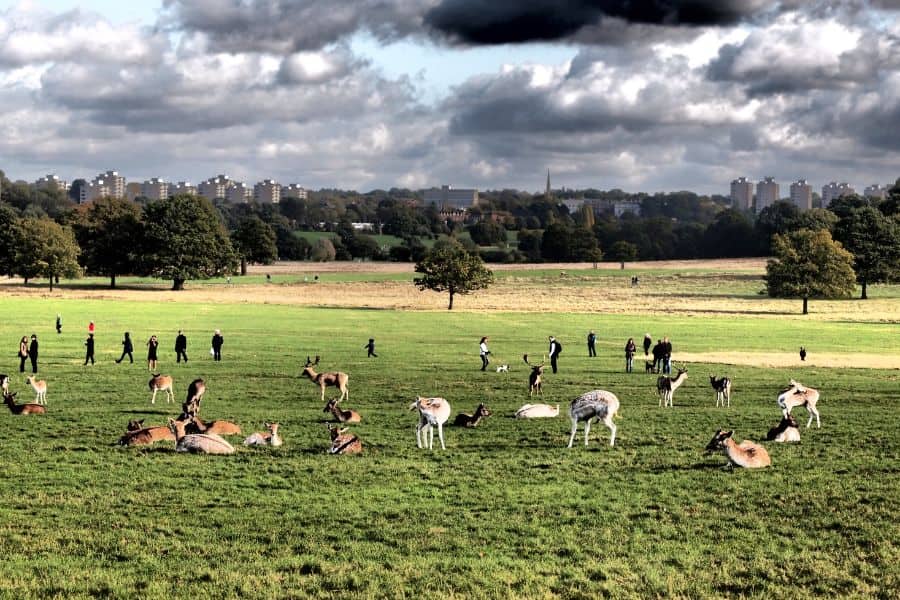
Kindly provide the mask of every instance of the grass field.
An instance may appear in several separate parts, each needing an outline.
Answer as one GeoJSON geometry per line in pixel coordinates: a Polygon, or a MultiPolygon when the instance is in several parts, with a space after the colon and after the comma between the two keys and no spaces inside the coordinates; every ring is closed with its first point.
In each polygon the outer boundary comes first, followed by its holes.
{"type": "Polygon", "coordinates": [[[10,374],[20,402],[33,397],[17,370],[16,340],[35,331],[41,340],[41,374],[48,382],[49,415],[29,417],[0,413],[0,532],[5,560],[0,565],[0,597],[159,597],[698,598],[896,598],[900,583],[898,368],[867,368],[866,354],[900,361],[900,288],[880,285],[871,303],[813,303],[807,319],[755,295],[759,274],[734,271],[744,289],[716,289],[722,270],[703,265],[641,274],[647,304],[664,301],[686,310],[644,312],[644,301],[616,309],[622,275],[523,271],[501,277],[495,299],[527,294],[536,310],[483,309],[476,294],[450,313],[426,302],[407,311],[388,301],[407,280],[349,275],[306,285],[279,272],[276,283],[194,284],[181,295],[137,284],[116,293],[68,286],[57,292],[3,285],[1,335],[7,349],[0,371],[10,374]],[[176,455],[170,442],[144,449],[115,446],[129,418],[161,423],[178,413],[188,382],[198,376],[208,381],[202,416],[235,420],[249,433],[270,419],[280,422],[285,444],[281,449],[239,449],[234,457],[176,455]],[[573,397],[594,387],[612,390],[622,403],[616,447],[608,446],[608,429],[595,425],[590,446],[567,449],[568,418],[519,422],[509,416],[528,400],[523,352],[540,358],[550,333],[565,342],[558,375],[546,374],[544,401],[566,407],[573,397]],[[760,441],[779,417],[775,394],[792,377],[821,390],[822,429],[804,430],[801,444],[767,444],[774,466],[762,471],[722,471],[725,457],[702,452],[717,427],[734,428],[736,438],[760,441]],[[354,429],[366,446],[361,457],[327,456],[328,438],[318,388],[297,376],[307,355],[321,354],[323,367],[350,373],[350,406],[364,415],[354,429]],[[675,395],[675,409],[658,409],[654,375],[624,373],[623,341],[647,332],[672,337],[676,357],[703,357],[688,362],[689,380],[675,395]],[[470,412],[483,400],[495,414],[474,430],[446,429],[447,451],[416,450],[411,402],[416,395],[444,395],[456,412],[470,412]],[[154,333],[161,339],[161,370],[175,377],[177,404],[151,403],[143,344],[154,333]],[[732,408],[716,410],[707,374],[729,374],[735,381],[732,408]],[[511,373],[479,372],[477,341],[488,335],[495,362],[510,362],[511,373]],[[570,311],[533,299],[596,295],[598,310],[570,311]],[[310,305],[310,288],[335,297],[368,293],[352,307],[310,305]],[[97,365],[84,368],[82,344],[89,319],[97,322],[97,365]],[[179,327],[188,333],[190,363],[176,365],[172,348],[179,327]],[[126,329],[136,341],[136,364],[115,364],[126,329]],[[209,360],[209,338],[216,327],[224,333],[223,363],[209,360]],[[598,358],[588,359],[582,342],[589,328],[599,332],[598,358]],[[790,358],[802,343],[810,349],[809,364],[790,358]],[[363,346],[372,336],[380,358],[366,359],[363,346]],[[57,312],[63,316],[63,335],[52,331],[57,312]],[[774,366],[756,366],[771,354],[774,366]],[[766,309],[742,311],[757,302],[766,309]]]}

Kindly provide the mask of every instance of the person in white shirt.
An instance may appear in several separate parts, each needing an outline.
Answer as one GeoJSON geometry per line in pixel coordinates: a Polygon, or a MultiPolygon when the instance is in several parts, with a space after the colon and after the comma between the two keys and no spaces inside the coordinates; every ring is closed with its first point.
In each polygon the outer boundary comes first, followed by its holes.
{"type": "Polygon", "coordinates": [[[488,355],[490,354],[487,344],[488,337],[481,337],[480,344],[480,355],[482,362],[482,366],[481,370],[485,371],[489,363],[488,355]]]}

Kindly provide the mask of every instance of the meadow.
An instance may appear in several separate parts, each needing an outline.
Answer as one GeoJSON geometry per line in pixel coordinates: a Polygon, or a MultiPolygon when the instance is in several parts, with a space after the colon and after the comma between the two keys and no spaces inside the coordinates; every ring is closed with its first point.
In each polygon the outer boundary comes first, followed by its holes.
{"type": "Polygon", "coordinates": [[[697,264],[639,268],[640,288],[627,285],[631,272],[555,267],[504,272],[493,290],[462,299],[451,313],[440,296],[414,291],[408,272],[343,271],[319,264],[320,283],[303,282],[305,271],[280,270],[269,285],[259,269],[247,279],[190,283],[185,293],[167,292],[165,283],[124,279],[124,290],[102,290],[102,280],[66,283],[58,290],[3,283],[0,372],[9,373],[20,402],[33,398],[15,359],[18,338],[35,332],[41,341],[40,376],[48,381],[49,414],[22,418],[0,411],[0,530],[4,559],[0,564],[0,596],[14,598],[79,597],[404,598],[714,598],[896,598],[900,583],[900,439],[896,401],[900,380],[900,286],[875,286],[870,301],[811,302],[809,317],[799,315],[799,302],[762,298],[759,265],[697,264]],[[239,447],[236,456],[177,455],[168,442],[149,448],[123,448],[116,444],[130,418],[157,424],[177,415],[188,383],[199,376],[208,382],[201,416],[235,420],[249,433],[278,420],[286,445],[276,449],[239,447]],[[805,429],[796,445],[767,444],[774,466],[760,471],[724,470],[725,456],[703,452],[717,428],[735,429],[735,438],[760,441],[781,416],[774,397],[791,377],[821,390],[822,429],[805,429]],[[361,456],[332,456],[318,388],[299,376],[307,356],[321,355],[322,368],[350,373],[348,406],[364,415],[354,429],[366,447],[361,456]],[[674,409],[659,409],[654,375],[645,374],[640,356],[633,374],[624,373],[623,342],[647,333],[673,339],[675,363],[688,366],[690,379],[675,394],[674,409]],[[447,451],[416,449],[411,403],[417,394],[445,396],[457,414],[485,402],[494,413],[473,431],[446,427],[447,451]],[[567,449],[570,423],[564,412],[574,396],[597,387],[615,392],[622,404],[614,448],[603,425],[592,427],[590,445],[567,449]],[[546,373],[543,400],[562,408],[557,419],[517,421],[510,416],[529,399],[523,353],[539,361],[551,333],[564,342],[559,374],[546,373]],[[160,336],[160,370],[176,378],[176,403],[151,405],[144,345],[152,333],[160,336]],[[709,373],[734,378],[732,408],[715,408],[709,373]],[[494,364],[510,363],[510,373],[481,372],[477,342],[489,335],[494,364]],[[87,321],[97,323],[97,365],[83,366],[87,321]],[[136,343],[135,364],[117,364],[123,331],[130,331],[136,343]],[[190,363],[176,365],[173,347],[178,328],[188,333],[190,363]],[[209,338],[217,327],[226,337],[221,364],[209,357],[209,338]],[[584,339],[590,328],[598,332],[598,358],[587,358],[584,339]],[[367,359],[364,344],[375,339],[378,359],[367,359]],[[801,344],[811,351],[805,364],[795,354],[801,344]],[[63,334],[53,331],[56,313],[63,316],[63,334]]]}

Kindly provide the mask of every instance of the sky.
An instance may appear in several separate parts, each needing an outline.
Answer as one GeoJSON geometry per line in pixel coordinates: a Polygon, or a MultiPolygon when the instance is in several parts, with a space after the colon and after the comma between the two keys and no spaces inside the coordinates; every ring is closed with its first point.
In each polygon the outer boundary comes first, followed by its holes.
{"type": "Polygon", "coordinates": [[[132,182],[154,177],[195,183],[220,173],[251,183],[268,178],[313,188],[368,189],[440,186],[542,190],[549,169],[554,187],[613,189],[648,192],[686,190],[727,195],[732,178],[775,176],[785,197],[791,182],[806,178],[817,190],[830,181],[848,181],[858,189],[900,178],[900,0],[443,0],[0,0],[0,168],[12,179],[34,180],[51,172],[69,181],[116,169],[132,182]]]}

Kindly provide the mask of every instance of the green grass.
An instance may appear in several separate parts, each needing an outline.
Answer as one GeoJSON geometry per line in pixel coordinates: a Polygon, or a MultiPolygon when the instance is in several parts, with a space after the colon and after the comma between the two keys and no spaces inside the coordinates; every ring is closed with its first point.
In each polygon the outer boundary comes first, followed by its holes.
{"type": "Polygon", "coordinates": [[[690,379],[675,395],[675,409],[659,410],[652,375],[622,373],[621,347],[627,337],[641,338],[644,331],[672,337],[677,352],[728,348],[794,350],[798,339],[822,352],[852,353],[865,348],[900,354],[896,326],[747,318],[647,318],[625,315],[412,312],[156,302],[148,302],[0,298],[7,355],[0,368],[11,375],[20,402],[33,397],[16,369],[16,340],[35,331],[41,340],[41,376],[48,380],[49,415],[23,418],[0,412],[0,475],[2,479],[0,597],[410,597],[453,598],[842,597],[895,598],[900,579],[897,372],[865,369],[764,369],[728,366],[736,387],[731,410],[716,409],[705,374],[725,371],[721,365],[691,365],[690,379]],[[279,421],[286,445],[276,450],[239,448],[235,457],[176,456],[170,444],[126,449],[114,445],[130,418],[159,423],[178,413],[179,405],[150,404],[143,344],[152,333],[160,336],[161,371],[174,375],[179,404],[189,380],[202,376],[209,384],[202,415],[235,420],[249,433],[271,419],[279,421]],[[528,399],[522,353],[541,355],[551,332],[566,343],[559,374],[546,376],[544,401],[565,406],[578,394],[597,387],[615,391],[622,403],[617,446],[609,448],[607,429],[594,425],[591,446],[568,449],[568,418],[518,422],[509,416],[528,399]],[[722,471],[725,458],[702,450],[718,427],[735,428],[737,438],[760,440],[779,417],[774,395],[791,376],[820,389],[823,428],[803,431],[803,442],[789,446],[768,444],[774,467],[760,471],[722,471]],[[344,403],[363,414],[363,423],[353,428],[366,445],[362,457],[330,457],[318,388],[298,377],[304,358],[320,353],[323,367],[350,372],[350,400],[344,403]],[[414,414],[406,409],[416,394],[446,396],[458,413],[485,401],[495,414],[474,430],[446,429],[447,452],[415,449],[414,414]],[[488,334],[495,360],[511,363],[511,374],[478,371],[477,341],[488,334]],[[97,366],[82,367],[86,323],[97,321],[97,366]],[[130,330],[138,348],[136,365],[115,364],[123,331],[130,330]],[[189,335],[188,365],[175,365],[172,347],[179,327],[189,335]],[[209,360],[209,338],[216,327],[226,336],[222,364],[209,360]],[[586,358],[582,338],[590,327],[599,333],[599,358],[586,358]],[[379,359],[365,359],[364,343],[375,337],[379,359]],[[52,331],[56,313],[63,315],[63,335],[52,331]]]}

